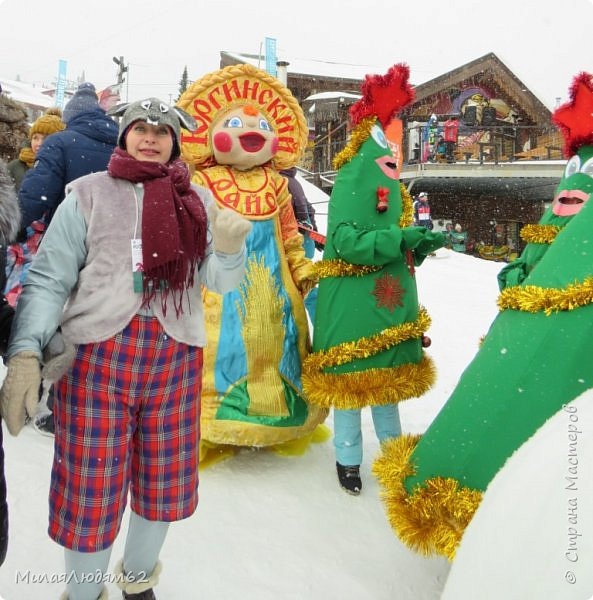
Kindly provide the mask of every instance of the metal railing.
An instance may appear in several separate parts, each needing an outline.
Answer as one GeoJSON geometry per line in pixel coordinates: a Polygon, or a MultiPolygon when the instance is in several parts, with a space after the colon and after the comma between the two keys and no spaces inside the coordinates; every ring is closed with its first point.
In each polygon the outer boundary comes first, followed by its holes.
{"type": "MultiPolygon", "coordinates": [[[[560,132],[553,127],[529,126],[500,122],[495,125],[468,126],[463,124],[459,129],[458,140],[454,148],[454,158],[456,163],[476,164],[491,163],[495,164],[526,160],[563,160],[562,149],[563,141],[560,132]]],[[[333,158],[346,146],[347,140],[328,142],[327,137],[321,137],[308,147],[307,158],[300,169],[307,173],[306,177],[319,187],[332,186],[334,177],[333,158]]],[[[447,162],[444,154],[439,152],[438,144],[439,132],[429,138],[425,124],[405,129],[402,144],[403,165],[423,164],[447,162]]]]}

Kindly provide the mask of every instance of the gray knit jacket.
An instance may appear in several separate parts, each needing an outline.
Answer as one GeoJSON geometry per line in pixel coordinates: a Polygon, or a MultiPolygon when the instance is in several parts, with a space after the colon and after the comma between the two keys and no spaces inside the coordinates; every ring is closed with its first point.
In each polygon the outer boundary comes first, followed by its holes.
{"type": "MultiPolygon", "coordinates": [[[[8,351],[9,357],[26,349],[40,354],[59,325],[65,339],[74,344],[101,342],[108,339],[123,329],[141,309],[142,295],[133,290],[131,240],[141,236],[143,185],[110,177],[105,171],[80,178],[68,186],[67,195],[53,217],[33,262],[19,300],[8,351]]],[[[183,298],[183,313],[178,317],[172,304],[163,315],[159,296],[152,304],[151,309],[167,333],[176,340],[194,346],[204,346],[206,342],[200,289],[202,285],[222,294],[236,287],[244,275],[245,249],[231,256],[215,252],[209,243],[206,256],[199,266],[194,285],[183,298]]],[[[207,208],[214,201],[208,189],[193,186],[207,208]]]]}

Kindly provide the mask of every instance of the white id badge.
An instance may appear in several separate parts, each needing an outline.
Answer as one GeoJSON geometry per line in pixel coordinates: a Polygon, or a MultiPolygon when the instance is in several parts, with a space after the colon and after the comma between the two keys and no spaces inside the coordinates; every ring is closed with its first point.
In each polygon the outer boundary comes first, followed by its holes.
{"type": "Polygon", "coordinates": [[[132,267],[133,281],[133,288],[135,293],[143,293],[143,266],[142,243],[142,239],[131,239],[131,246],[132,267]]]}

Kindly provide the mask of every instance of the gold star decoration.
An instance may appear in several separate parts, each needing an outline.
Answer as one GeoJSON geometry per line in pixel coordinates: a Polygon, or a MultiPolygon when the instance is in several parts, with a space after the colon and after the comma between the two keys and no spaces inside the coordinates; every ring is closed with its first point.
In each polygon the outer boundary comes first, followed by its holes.
{"type": "Polygon", "coordinates": [[[395,278],[389,274],[384,274],[375,280],[375,287],[372,293],[376,299],[378,308],[385,307],[391,312],[393,312],[397,306],[403,306],[403,298],[405,291],[402,286],[399,277],[395,278]]]}

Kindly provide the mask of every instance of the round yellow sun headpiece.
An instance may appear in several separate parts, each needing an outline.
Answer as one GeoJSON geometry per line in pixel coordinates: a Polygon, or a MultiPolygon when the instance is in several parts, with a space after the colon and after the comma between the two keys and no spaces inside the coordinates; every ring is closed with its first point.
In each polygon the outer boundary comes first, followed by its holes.
{"type": "Polygon", "coordinates": [[[303,111],[291,92],[275,77],[249,64],[229,66],[206,75],[192,84],[179,99],[177,105],[195,118],[199,127],[192,133],[184,131],[181,137],[184,157],[191,157],[195,166],[207,163],[213,156],[210,132],[213,124],[231,109],[247,104],[253,105],[259,109],[274,129],[279,141],[278,150],[272,160],[274,167],[279,170],[291,167],[298,163],[306,146],[308,129],[303,111]]]}

